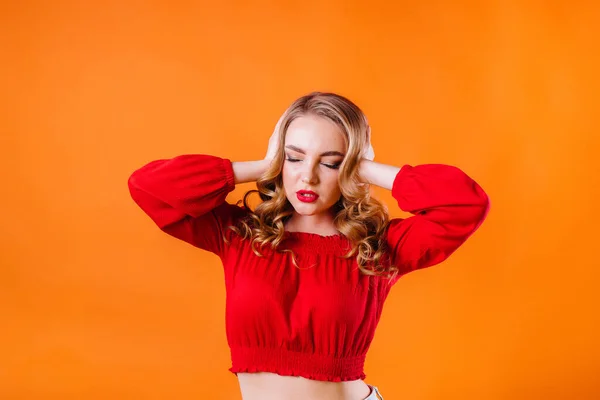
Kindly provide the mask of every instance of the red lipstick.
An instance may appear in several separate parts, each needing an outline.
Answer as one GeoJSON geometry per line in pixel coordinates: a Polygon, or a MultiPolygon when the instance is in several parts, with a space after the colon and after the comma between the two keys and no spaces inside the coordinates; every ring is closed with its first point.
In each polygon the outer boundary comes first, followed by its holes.
{"type": "Polygon", "coordinates": [[[319,197],[316,193],[312,191],[301,190],[297,192],[297,197],[300,201],[304,202],[309,203],[315,202],[318,198],[319,197]]]}

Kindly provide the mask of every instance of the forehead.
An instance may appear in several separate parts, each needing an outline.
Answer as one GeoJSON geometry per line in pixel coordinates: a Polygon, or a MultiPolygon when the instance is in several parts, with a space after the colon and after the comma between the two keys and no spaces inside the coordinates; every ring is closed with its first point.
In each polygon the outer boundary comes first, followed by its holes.
{"type": "Polygon", "coordinates": [[[286,133],[285,141],[285,145],[293,145],[302,149],[310,153],[319,153],[327,151],[333,151],[346,152],[346,146],[343,134],[340,128],[334,123],[327,118],[311,115],[297,117],[290,125],[286,133]]]}

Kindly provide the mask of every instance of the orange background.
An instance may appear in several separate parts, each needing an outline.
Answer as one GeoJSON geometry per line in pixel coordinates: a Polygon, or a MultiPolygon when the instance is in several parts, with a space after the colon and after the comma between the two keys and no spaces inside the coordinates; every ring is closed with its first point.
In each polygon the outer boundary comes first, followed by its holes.
{"type": "MultiPolygon", "coordinates": [[[[129,198],[126,183],[129,173],[148,161],[184,153],[209,153],[240,161],[261,158],[279,114],[296,98],[312,90],[336,91],[356,101],[370,118],[377,161],[398,165],[437,162],[459,165],[479,182],[491,196],[492,210],[484,226],[450,260],[439,266],[404,277],[392,291],[367,362],[368,382],[379,385],[387,399],[600,399],[598,215],[600,142],[597,123],[599,6],[590,1],[386,2],[328,1],[272,2],[159,2],[18,2],[1,6],[0,32],[2,36],[1,170],[3,187],[0,268],[0,399],[239,399],[237,380],[228,372],[229,356],[224,330],[224,287],[219,259],[162,234],[129,198]]],[[[377,191],[395,216],[401,215],[387,191],[377,191]]],[[[236,201],[249,186],[243,186],[230,197],[236,201]]]]}

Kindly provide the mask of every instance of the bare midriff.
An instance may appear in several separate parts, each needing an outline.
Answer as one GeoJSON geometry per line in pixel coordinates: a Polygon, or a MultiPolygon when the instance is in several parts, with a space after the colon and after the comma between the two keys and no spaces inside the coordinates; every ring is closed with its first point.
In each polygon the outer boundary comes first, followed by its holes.
{"type": "Polygon", "coordinates": [[[312,380],[301,377],[283,376],[273,373],[260,372],[260,373],[237,373],[243,400],[304,400],[308,399],[315,400],[362,400],[368,397],[370,393],[370,387],[362,380],[339,382],[332,382],[312,380]]]}

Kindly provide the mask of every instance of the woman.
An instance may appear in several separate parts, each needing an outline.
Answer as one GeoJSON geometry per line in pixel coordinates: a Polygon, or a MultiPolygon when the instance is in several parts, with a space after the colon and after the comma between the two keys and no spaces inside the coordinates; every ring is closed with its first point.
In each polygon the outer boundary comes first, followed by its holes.
{"type": "Polygon", "coordinates": [[[231,371],[237,375],[244,400],[296,399],[329,400],[356,400],[381,398],[377,388],[364,383],[363,365],[387,296],[392,286],[403,274],[439,263],[456,250],[481,224],[488,210],[488,198],[480,186],[456,167],[441,165],[404,166],[400,168],[374,162],[367,119],[359,108],[349,100],[336,94],[315,92],[297,99],[281,117],[270,140],[266,157],[258,161],[235,162],[208,155],[187,155],[152,162],[133,173],[129,180],[130,193],[135,201],[164,232],[220,256],[224,268],[226,288],[226,331],[232,359],[231,371]],[[410,218],[390,220],[382,204],[369,195],[369,184],[390,189],[400,208],[413,214],[410,218]],[[237,183],[256,181],[261,202],[253,211],[248,205],[248,192],[244,197],[243,206],[229,204],[225,200],[237,183]]]}

